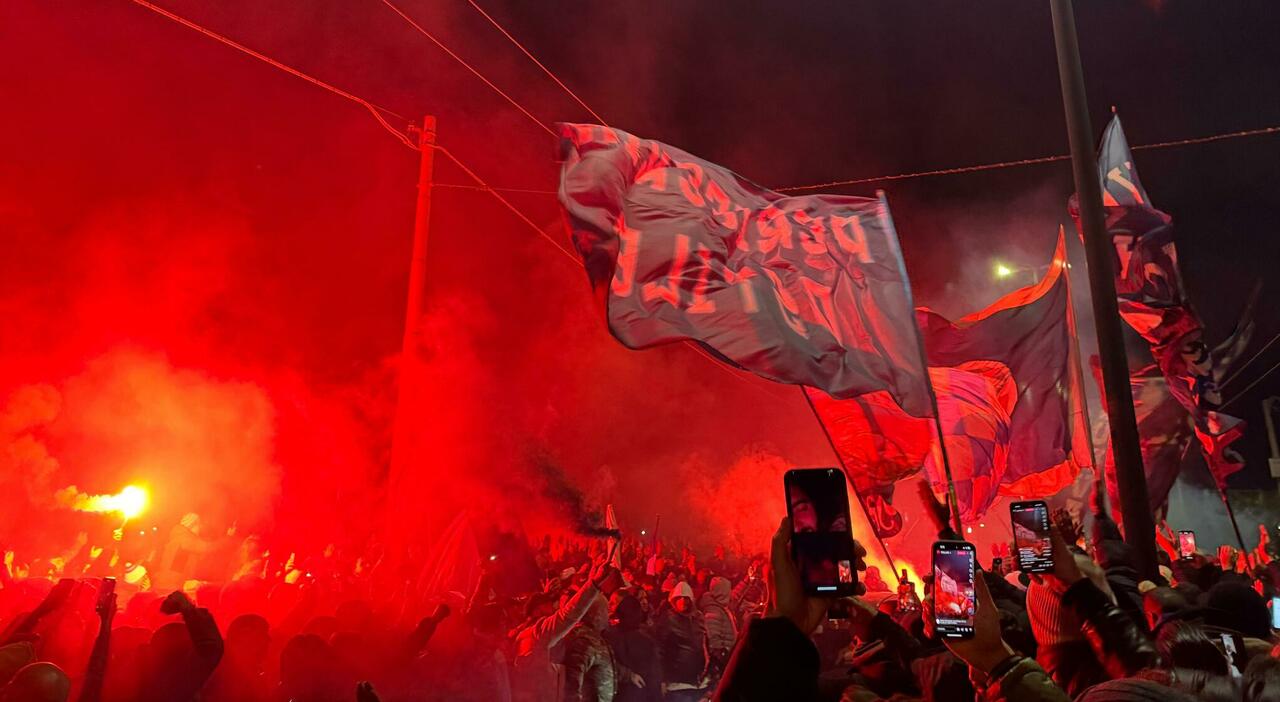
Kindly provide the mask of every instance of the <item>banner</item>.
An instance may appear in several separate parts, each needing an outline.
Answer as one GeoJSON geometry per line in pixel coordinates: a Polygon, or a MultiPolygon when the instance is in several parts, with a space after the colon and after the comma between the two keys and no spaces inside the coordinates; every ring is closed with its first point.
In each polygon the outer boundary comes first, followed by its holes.
{"type": "MultiPolygon", "coordinates": [[[[1082,467],[1091,466],[1082,382],[1074,354],[1074,335],[1069,286],[1064,274],[1066,242],[1060,233],[1054,258],[1043,281],[1011,293],[980,312],[953,322],[925,308],[917,311],[939,409],[938,413],[963,519],[970,521],[981,517],[999,495],[1042,496],[1054,494],[1073,481],[1082,467]]],[[[908,416],[883,392],[840,401],[810,388],[807,393],[861,496],[883,518],[884,538],[901,529],[901,517],[889,505],[892,484],[923,470],[938,490],[945,489],[945,478],[932,421],[908,416]]]]}
{"type": "Polygon", "coordinates": [[[603,301],[609,330],[624,346],[638,348],[691,339],[733,364],[778,382],[816,387],[839,399],[883,391],[911,417],[930,416],[931,408],[912,318],[910,290],[886,200],[827,195],[788,197],[756,185],[723,168],[672,147],[603,126],[562,123],[560,201],[567,216],[574,246],[581,255],[593,289],[603,301]]]}

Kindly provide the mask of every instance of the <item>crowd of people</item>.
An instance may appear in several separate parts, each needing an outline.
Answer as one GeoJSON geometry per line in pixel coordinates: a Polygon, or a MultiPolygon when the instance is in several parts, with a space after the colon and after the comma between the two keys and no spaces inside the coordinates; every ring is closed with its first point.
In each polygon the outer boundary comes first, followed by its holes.
{"type": "MultiPolygon", "coordinates": [[[[153,577],[87,543],[38,567],[9,552],[0,573],[0,702],[285,702],[434,700],[678,702],[704,700],[999,700],[1033,702],[1068,700],[1280,700],[1280,651],[1271,629],[1270,596],[1280,593],[1280,562],[1271,560],[1265,527],[1257,550],[1180,558],[1163,532],[1160,574],[1142,579],[1113,519],[1096,497],[1084,528],[1064,512],[1054,516],[1052,573],[1029,575],[1011,569],[1011,558],[994,559],[975,582],[976,618],[971,639],[939,639],[932,628],[931,580],[890,586],[879,572],[858,562],[861,595],[836,601],[807,594],[790,551],[787,521],[758,555],[717,548],[709,555],[659,540],[605,535],[517,544],[510,538],[476,559],[470,591],[433,591],[424,600],[402,576],[409,565],[327,549],[313,558],[273,562],[251,538],[240,544],[233,571],[224,582],[184,579],[170,592],[164,571],[186,575],[184,563],[203,552],[196,521],[185,519],[176,544],[157,549],[153,577]]],[[[945,506],[937,502],[931,515],[940,539],[955,539],[945,506]]]]}

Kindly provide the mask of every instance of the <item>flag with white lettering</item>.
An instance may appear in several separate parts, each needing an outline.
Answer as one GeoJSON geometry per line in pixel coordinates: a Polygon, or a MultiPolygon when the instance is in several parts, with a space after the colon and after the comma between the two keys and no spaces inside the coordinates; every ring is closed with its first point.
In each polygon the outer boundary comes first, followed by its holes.
{"type": "Polygon", "coordinates": [[[637,349],[680,340],[695,340],[727,361],[774,381],[817,387],[839,399],[885,390],[912,417],[932,414],[913,318],[910,291],[896,235],[885,200],[829,195],[790,197],[765,189],[724,168],[667,145],[598,125],[562,124],[560,201],[566,213],[574,246],[581,255],[593,288],[603,301],[610,332],[624,345],[637,349]]]}

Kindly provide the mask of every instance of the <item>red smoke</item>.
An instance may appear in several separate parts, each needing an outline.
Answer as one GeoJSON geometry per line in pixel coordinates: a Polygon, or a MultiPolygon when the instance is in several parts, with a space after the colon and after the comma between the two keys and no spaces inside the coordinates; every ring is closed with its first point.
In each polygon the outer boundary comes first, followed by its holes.
{"type": "MultiPolygon", "coordinates": [[[[188,510],[200,511],[213,528],[253,529],[298,549],[362,536],[387,522],[385,495],[418,157],[375,127],[364,110],[130,5],[26,2],[0,8],[2,18],[25,29],[0,44],[0,59],[29,69],[0,75],[0,93],[16,107],[5,114],[6,157],[0,166],[0,486],[23,501],[0,511],[0,542],[36,536],[22,527],[34,514],[49,518],[53,492],[72,483],[88,492],[114,492],[133,480],[151,485],[154,505],[145,517],[165,526],[188,510]]],[[[472,511],[473,523],[563,529],[612,501],[625,530],[649,528],[660,513],[664,532],[738,543],[761,551],[783,513],[781,472],[785,467],[830,465],[834,459],[798,391],[727,370],[679,345],[636,354],[619,347],[590,303],[585,275],[482,191],[435,189],[429,252],[427,377],[416,427],[419,477],[399,509],[441,526],[458,507],[472,511]],[[575,490],[585,509],[568,508],[575,490]]],[[[418,109],[440,115],[440,140],[496,185],[555,186],[551,143],[380,8],[334,3],[332,17],[303,5],[277,4],[242,22],[211,2],[174,3],[225,32],[416,117],[418,109]]],[[[658,14],[644,27],[620,19],[606,40],[569,42],[563,62],[606,74],[639,73],[596,107],[655,102],[631,129],[684,144],[689,136],[658,127],[665,70],[687,75],[686,52],[652,44],[651,36],[669,36],[676,47],[700,40],[677,13],[658,14]]],[[[806,153],[826,153],[833,143],[805,130],[718,129],[687,144],[722,144],[717,157],[761,180],[796,181],[806,153]]],[[[519,81],[528,66],[470,45],[469,53],[539,114],[580,120],[556,95],[519,81]]],[[[562,236],[553,199],[512,194],[512,201],[555,236],[562,236]]],[[[60,513],[39,523],[60,541],[98,516],[60,513]]],[[[438,183],[470,182],[452,166],[438,159],[438,183]]],[[[828,107],[796,98],[791,103],[829,118],[828,107]]],[[[953,264],[952,251],[937,246],[941,269],[953,264]]],[[[782,86],[808,94],[808,81],[781,81],[782,86]]],[[[870,156],[856,159],[860,169],[876,170],[870,156]]]]}

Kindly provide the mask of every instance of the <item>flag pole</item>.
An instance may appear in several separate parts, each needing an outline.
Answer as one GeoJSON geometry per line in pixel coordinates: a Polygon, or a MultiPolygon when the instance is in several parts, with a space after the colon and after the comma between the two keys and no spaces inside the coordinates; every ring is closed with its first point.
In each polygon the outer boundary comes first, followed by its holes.
{"type": "Polygon", "coordinates": [[[1076,377],[1075,385],[1084,395],[1080,400],[1080,406],[1083,414],[1091,466],[1094,472],[1094,480],[1105,482],[1105,470],[1099,470],[1099,461],[1092,435],[1093,426],[1091,419],[1087,393],[1083,393],[1086,387],[1084,374],[1075,313],[1069,262],[1066,252],[1065,239],[1065,227],[1060,225],[1059,239],[1063,244],[1063,259],[1060,263],[1067,290],[1068,303],[1067,307],[1068,321],[1072,342],[1073,370],[1076,377]]]}
{"type": "Polygon", "coordinates": [[[921,357],[925,362],[925,378],[933,413],[933,424],[941,456],[948,488],[948,499],[953,517],[954,525],[957,535],[963,538],[963,527],[948,455],[945,443],[945,436],[941,425],[941,421],[937,398],[927,366],[927,357],[922,337],[917,324],[916,334],[921,357]]]}
{"type": "Polygon", "coordinates": [[[1116,471],[1126,540],[1134,549],[1137,571],[1142,578],[1151,579],[1156,575],[1156,562],[1154,528],[1139,441],[1112,267],[1113,245],[1106,230],[1100,183],[1095,157],[1073,9],[1071,0],[1050,0],[1050,4],[1063,102],[1088,267],[1090,286],[1116,471]]]}
{"type": "Polygon", "coordinates": [[[1226,486],[1223,484],[1219,484],[1218,489],[1220,497],[1224,505],[1229,518],[1242,553],[1242,557],[1248,554],[1248,549],[1247,549],[1235,515],[1228,497],[1226,486]]]}
{"type": "Polygon", "coordinates": [[[872,533],[889,563],[897,580],[901,585],[901,578],[896,562],[883,539],[876,528],[876,523],[871,517],[863,500],[854,482],[849,476],[849,471],[844,459],[817,410],[805,386],[799,386],[800,390],[813,414],[846,477],[846,481],[871,528],[872,533]]]}
{"type": "MultiPolygon", "coordinates": [[[[900,268],[900,275],[904,283],[908,311],[912,316],[911,325],[916,338],[921,370],[923,374],[932,410],[934,427],[947,484],[947,497],[957,536],[963,537],[963,530],[959,507],[941,423],[937,399],[931,377],[928,372],[928,358],[922,334],[916,319],[912,290],[900,250],[897,257],[900,268]]],[[[888,215],[888,206],[885,192],[881,190],[876,192],[882,206],[881,213],[886,230],[893,235],[887,238],[894,246],[898,246],[898,237],[892,220],[888,215]]]]}

